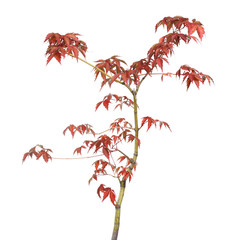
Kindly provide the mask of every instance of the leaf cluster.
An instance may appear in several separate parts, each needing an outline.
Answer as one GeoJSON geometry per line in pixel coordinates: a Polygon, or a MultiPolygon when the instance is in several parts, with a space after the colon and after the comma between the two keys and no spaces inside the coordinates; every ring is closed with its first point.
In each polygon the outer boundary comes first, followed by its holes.
{"type": "MultiPolygon", "coordinates": [[[[159,39],[158,43],[153,44],[147,52],[147,57],[134,62],[128,67],[127,63],[116,55],[106,59],[97,60],[95,66],[88,64],[94,67],[95,75],[95,81],[100,75],[102,79],[101,89],[107,83],[110,87],[115,82],[121,83],[129,88],[133,84],[138,88],[146,76],[151,76],[154,69],[160,68],[162,72],[163,72],[164,62],[169,63],[168,59],[174,52],[174,47],[179,45],[181,41],[187,44],[192,39],[197,42],[199,41],[197,37],[192,35],[196,32],[200,40],[204,37],[205,31],[202,23],[194,19],[191,21],[187,18],[179,16],[173,17],[166,17],[159,21],[155,26],[155,33],[160,26],[167,28],[167,34],[159,39]]],[[[67,54],[74,57],[78,60],[79,59],[79,51],[84,57],[87,50],[87,44],[77,37],[82,35],[75,33],[68,33],[64,35],[60,35],[59,33],[49,33],[44,41],[50,43],[45,54],[48,55],[47,64],[54,58],[61,64],[61,58],[67,54]]],[[[167,76],[177,75],[178,77],[183,76],[185,81],[187,77],[187,90],[193,81],[199,88],[199,79],[202,77],[198,71],[191,72],[188,78],[186,73],[181,74],[181,71],[177,71],[177,74],[170,74],[167,76]]],[[[108,107],[108,100],[105,98],[104,104],[108,107]]],[[[161,79],[163,80],[164,73],[162,73],[161,79]]],[[[208,75],[204,75],[209,79],[208,75]]]]}
{"type": "Polygon", "coordinates": [[[48,41],[49,45],[46,52],[46,56],[48,56],[47,61],[47,65],[54,57],[60,64],[62,56],[64,58],[66,54],[70,55],[70,54],[74,56],[77,60],[78,62],[79,52],[85,57],[85,54],[87,50],[87,46],[85,42],[81,40],[79,40],[77,36],[81,36],[80,34],[76,33],[68,33],[64,35],[60,35],[59,33],[49,33],[46,37],[44,42],[48,41]]]}
{"type": "Polygon", "coordinates": [[[103,100],[103,101],[98,102],[96,105],[95,111],[96,110],[97,110],[102,103],[104,107],[108,110],[109,104],[110,104],[112,99],[114,99],[116,104],[117,103],[119,103],[115,106],[114,110],[118,107],[119,107],[121,111],[122,109],[123,104],[127,105],[129,107],[133,107],[134,103],[132,100],[125,96],[119,96],[115,94],[110,94],[106,96],[105,96],[103,100]]]}
{"type": "Polygon", "coordinates": [[[203,85],[206,80],[207,80],[210,85],[212,81],[213,83],[213,79],[208,75],[202,73],[195,69],[190,67],[187,65],[182,65],[178,71],[176,72],[176,76],[178,76],[180,78],[181,75],[185,77],[183,77],[183,82],[186,81],[187,89],[187,91],[192,83],[195,83],[198,89],[199,87],[201,82],[203,85]]]}
{"type": "Polygon", "coordinates": [[[115,206],[115,198],[116,198],[114,190],[112,190],[112,189],[108,187],[103,187],[106,185],[102,184],[101,184],[97,190],[97,193],[100,199],[101,197],[100,193],[103,193],[102,201],[103,201],[109,196],[111,201],[114,206],[115,206]]]}
{"type": "Polygon", "coordinates": [[[51,149],[47,149],[42,146],[44,145],[39,145],[39,144],[37,145],[32,148],[27,152],[24,155],[22,161],[23,162],[25,161],[27,157],[31,157],[31,159],[34,155],[36,158],[37,161],[41,156],[43,158],[46,163],[50,160],[52,160],[52,158],[50,154],[48,153],[53,151],[51,149]]]}
{"type": "Polygon", "coordinates": [[[143,117],[140,128],[142,128],[145,123],[146,123],[148,124],[147,128],[147,132],[149,130],[152,125],[155,125],[153,126],[157,127],[157,123],[159,123],[159,126],[161,130],[162,126],[164,126],[170,130],[171,131],[169,124],[163,121],[161,121],[157,119],[154,120],[154,119],[148,116],[144,117],[143,117]]]}

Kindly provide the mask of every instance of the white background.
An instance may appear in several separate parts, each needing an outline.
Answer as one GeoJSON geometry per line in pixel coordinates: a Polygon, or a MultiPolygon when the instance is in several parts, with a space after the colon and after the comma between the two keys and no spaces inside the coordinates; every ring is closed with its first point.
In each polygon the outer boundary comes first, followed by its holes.
{"type": "MultiPolygon", "coordinates": [[[[141,131],[140,137],[142,144],[139,155],[137,171],[131,183],[127,187],[122,209],[119,240],[142,239],[181,240],[240,240],[240,202],[239,105],[239,22],[237,1],[175,1],[124,1],[72,1],[33,1],[24,0],[20,1],[4,1],[1,5],[1,41],[0,136],[1,140],[0,173],[0,239],[7,240],[23,239],[28,240],[64,240],[68,239],[103,240],[110,239],[113,227],[114,209],[108,198],[103,204],[95,192],[101,182],[114,188],[114,181],[103,178],[89,186],[87,182],[92,173],[91,160],[54,160],[47,164],[42,160],[27,159],[23,166],[21,161],[24,153],[37,144],[42,144],[54,151],[54,157],[71,157],[74,149],[81,145],[81,137],[72,140],[70,134],[63,136],[62,131],[70,124],[91,123],[98,133],[107,128],[110,123],[122,114],[119,110],[106,112],[102,107],[95,113],[95,104],[110,92],[127,95],[120,87],[111,89],[105,88],[99,93],[100,79],[95,82],[92,70],[89,66],[70,58],[63,59],[62,66],[53,59],[47,67],[45,55],[47,44],[42,43],[49,32],[69,33],[76,32],[81,33],[89,48],[87,59],[91,62],[117,54],[129,63],[145,57],[148,50],[167,31],[162,29],[154,33],[155,24],[164,17],[179,15],[191,19],[195,18],[204,24],[206,33],[201,44],[192,43],[175,49],[175,54],[170,60],[170,66],[165,66],[165,71],[176,72],[181,65],[187,64],[213,77],[215,85],[203,85],[199,91],[194,85],[186,93],[186,86],[177,79],[166,78],[162,83],[159,76],[148,78],[143,84],[138,97],[140,109],[139,117],[149,116],[168,122],[172,129],[172,133],[165,129],[160,130],[141,131]]],[[[132,113],[125,108],[125,117],[132,121],[132,113]]]]}

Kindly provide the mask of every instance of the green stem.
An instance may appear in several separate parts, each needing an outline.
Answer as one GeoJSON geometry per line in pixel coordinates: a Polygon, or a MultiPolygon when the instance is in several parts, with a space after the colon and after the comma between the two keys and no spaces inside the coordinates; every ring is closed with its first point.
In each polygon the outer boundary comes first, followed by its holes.
{"type": "MultiPolygon", "coordinates": [[[[119,230],[120,222],[120,214],[121,206],[125,190],[126,185],[126,181],[127,179],[120,181],[120,191],[118,199],[115,206],[115,212],[114,227],[111,240],[117,240],[119,230]]],[[[134,150],[133,160],[127,170],[128,170],[130,174],[136,164],[138,153],[138,140],[137,142],[138,136],[138,131],[139,133],[138,124],[138,115],[137,108],[138,110],[137,103],[137,93],[133,91],[132,91],[134,103],[134,120],[135,128],[134,126],[135,131],[135,135],[134,150]]]]}
{"type": "Polygon", "coordinates": [[[135,134],[134,149],[133,160],[127,170],[128,170],[129,173],[131,173],[133,169],[136,164],[137,159],[138,155],[138,146],[139,148],[138,143],[139,134],[138,119],[138,113],[137,96],[137,92],[133,92],[134,108],[134,120],[135,130],[135,134]]]}
{"type": "Polygon", "coordinates": [[[114,226],[111,240],[117,240],[118,236],[119,229],[120,223],[120,214],[121,206],[125,190],[126,184],[126,180],[122,180],[121,182],[120,180],[120,191],[117,202],[116,203],[115,207],[115,211],[114,226]]]}
{"type": "MultiPolygon", "coordinates": [[[[78,58],[79,60],[87,64],[93,68],[96,69],[105,75],[110,78],[113,78],[111,76],[105,73],[105,72],[94,65],[79,57],[78,58]]],[[[73,54],[69,53],[70,56],[75,57],[73,54]]]]}

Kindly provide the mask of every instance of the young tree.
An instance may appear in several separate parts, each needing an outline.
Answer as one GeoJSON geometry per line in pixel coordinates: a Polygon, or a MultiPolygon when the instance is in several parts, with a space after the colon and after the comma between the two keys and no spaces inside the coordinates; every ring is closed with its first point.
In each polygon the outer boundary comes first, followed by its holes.
{"type": "MultiPolygon", "coordinates": [[[[111,123],[108,129],[100,133],[96,133],[91,125],[87,124],[82,124],[77,126],[70,124],[62,133],[70,132],[73,138],[76,133],[82,134],[92,134],[93,140],[85,140],[81,146],[75,149],[74,154],[82,154],[82,150],[93,151],[93,156],[103,156],[93,163],[94,167],[94,171],[89,181],[89,185],[92,180],[98,180],[98,176],[111,176],[119,182],[120,186],[120,191],[117,198],[114,190],[102,184],[98,187],[97,192],[98,196],[104,200],[109,197],[110,201],[115,207],[115,213],[114,226],[112,236],[112,240],[116,240],[118,236],[120,221],[120,211],[126,186],[127,180],[130,182],[137,164],[138,152],[140,146],[139,131],[146,125],[147,131],[153,126],[161,128],[163,126],[167,128],[171,131],[170,126],[165,122],[145,115],[139,123],[137,95],[140,88],[147,77],[151,77],[155,74],[161,75],[161,81],[165,76],[170,77],[175,76],[185,81],[188,90],[192,82],[199,88],[201,83],[209,82],[209,84],[213,81],[211,77],[187,65],[183,65],[174,73],[163,73],[163,68],[164,62],[168,63],[168,59],[172,54],[175,47],[179,46],[181,41],[188,43],[192,40],[198,43],[199,39],[192,35],[196,32],[201,41],[205,32],[202,23],[194,19],[190,22],[188,18],[178,16],[173,17],[166,17],[157,23],[155,27],[156,32],[160,26],[167,27],[167,35],[160,38],[158,43],[154,44],[149,50],[146,57],[127,66],[126,62],[115,55],[107,59],[103,59],[96,61],[96,65],[87,62],[85,56],[87,50],[87,46],[85,42],[79,39],[80,34],[72,33],[68,33],[64,35],[57,33],[49,33],[44,41],[49,43],[46,53],[47,57],[47,65],[54,57],[60,64],[62,58],[68,55],[89,65],[95,70],[95,81],[99,76],[102,79],[101,88],[107,85],[110,87],[114,84],[119,84],[131,93],[132,98],[115,94],[109,94],[96,104],[96,111],[101,105],[108,110],[110,103],[115,103],[115,108],[126,106],[132,108],[133,114],[133,123],[122,117],[118,118],[111,123]],[[133,151],[130,156],[118,146],[125,142],[133,145],[133,151]],[[79,53],[85,57],[83,59],[79,57],[79,53]],[[153,72],[161,69],[160,73],[153,72]]],[[[37,160],[41,157],[47,162],[52,158],[51,154],[52,150],[45,148],[41,145],[37,145],[24,154],[23,163],[28,156],[35,156],[37,160]]]]}

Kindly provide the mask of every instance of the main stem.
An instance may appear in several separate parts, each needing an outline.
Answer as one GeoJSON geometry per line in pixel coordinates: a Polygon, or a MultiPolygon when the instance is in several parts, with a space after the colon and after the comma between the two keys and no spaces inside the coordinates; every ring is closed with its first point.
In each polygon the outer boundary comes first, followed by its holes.
{"type": "MultiPolygon", "coordinates": [[[[111,240],[117,240],[118,236],[119,229],[120,225],[120,214],[122,201],[123,199],[126,186],[126,181],[127,179],[120,181],[120,192],[115,207],[115,213],[114,226],[111,240]]],[[[137,142],[138,136],[138,131],[139,131],[138,127],[138,123],[137,104],[137,99],[136,97],[137,93],[133,91],[132,91],[134,103],[134,114],[135,134],[134,151],[133,160],[131,164],[128,168],[129,174],[132,171],[136,163],[137,158],[138,154],[138,140],[137,142]]]]}
{"type": "Polygon", "coordinates": [[[112,235],[112,239],[110,240],[117,240],[118,236],[119,229],[120,223],[120,216],[121,206],[125,190],[126,184],[126,179],[121,181],[120,182],[120,191],[117,202],[115,206],[115,212],[114,227],[112,235]]]}

